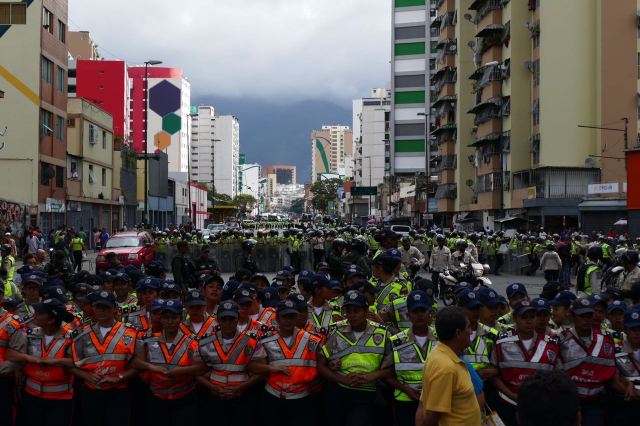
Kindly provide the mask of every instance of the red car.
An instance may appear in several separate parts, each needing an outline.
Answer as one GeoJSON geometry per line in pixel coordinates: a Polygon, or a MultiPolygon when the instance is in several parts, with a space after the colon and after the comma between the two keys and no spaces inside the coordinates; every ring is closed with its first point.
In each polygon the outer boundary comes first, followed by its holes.
{"type": "Polygon", "coordinates": [[[155,248],[152,237],[145,231],[138,232],[134,231],[113,234],[108,240],[104,248],[99,253],[96,258],[96,270],[104,270],[108,268],[108,264],[106,260],[106,255],[111,252],[115,253],[119,262],[123,265],[131,264],[144,271],[145,267],[155,259],[155,248]]]}

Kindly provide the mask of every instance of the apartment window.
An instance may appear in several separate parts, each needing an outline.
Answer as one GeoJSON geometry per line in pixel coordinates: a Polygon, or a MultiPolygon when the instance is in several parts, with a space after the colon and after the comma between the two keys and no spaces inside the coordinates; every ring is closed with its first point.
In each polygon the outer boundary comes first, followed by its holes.
{"type": "Polygon", "coordinates": [[[0,25],[9,25],[26,24],[26,4],[22,3],[9,3],[0,5],[0,25]]]}
{"type": "Polygon", "coordinates": [[[533,85],[534,87],[538,87],[540,83],[540,60],[538,59],[533,62],[533,85]]]}
{"type": "Polygon", "coordinates": [[[537,99],[533,101],[531,110],[532,118],[532,123],[534,126],[538,126],[540,122],[540,115],[539,100],[537,99]]]}
{"type": "Polygon", "coordinates": [[[63,188],[64,186],[64,168],[60,166],[56,166],[55,178],[56,180],[56,187],[59,188],[63,188]]]}
{"type": "Polygon", "coordinates": [[[57,30],[57,38],[63,43],[67,42],[66,41],[66,25],[60,20],[58,20],[57,25],[58,23],[57,30]]]}
{"type": "Polygon", "coordinates": [[[98,133],[95,125],[89,124],[89,143],[92,145],[94,145],[98,143],[98,133]]]}
{"type": "Polygon", "coordinates": [[[42,27],[50,33],[53,34],[53,13],[46,8],[43,7],[42,14],[42,27]]]}
{"type": "Polygon", "coordinates": [[[64,69],[58,66],[57,68],[56,85],[57,90],[63,93],[65,92],[65,75],[66,73],[64,69]]]}
{"type": "Polygon", "coordinates": [[[53,76],[53,62],[48,59],[42,56],[41,61],[41,66],[42,80],[49,84],[51,84],[53,76]]]}
{"type": "Polygon", "coordinates": [[[53,118],[52,113],[46,110],[42,109],[40,114],[41,126],[41,132],[42,136],[50,136],[53,132],[53,124],[52,122],[53,118]]]}
{"type": "Polygon", "coordinates": [[[101,170],[101,174],[102,186],[106,186],[107,184],[107,172],[105,168],[102,168],[101,170]]]}
{"type": "Polygon", "coordinates": [[[70,164],[69,173],[69,178],[74,179],[78,179],[80,178],[79,167],[79,160],[75,159],[70,159],[70,161],[69,166],[70,164]]]}
{"type": "Polygon", "coordinates": [[[107,132],[103,130],[102,133],[102,149],[105,150],[107,149],[107,132]]]}
{"type": "Polygon", "coordinates": [[[88,168],[89,179],[89,183],[91,184],[95,183],[96,179],[93,167],[93,165],[89,165],[88,168]]]}
{"type": "Polygon", "coordinates": [[[65,122],[64,118],[60,116],[56,116],[56,125],[55,129],[56,139],[60,141],[64,140],[64,134],[65,122]]]}

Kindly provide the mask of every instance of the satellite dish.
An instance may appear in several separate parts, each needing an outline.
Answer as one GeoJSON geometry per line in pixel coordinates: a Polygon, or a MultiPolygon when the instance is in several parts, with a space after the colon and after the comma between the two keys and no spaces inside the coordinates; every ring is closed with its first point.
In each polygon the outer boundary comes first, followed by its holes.
{"type": "Polygon", "coordinates": [[[474,181],[470,179],[466,180],[466,185],[470,188],[472,188],[474,184],[474,181]]]}
{"type": "Polygon", "coordinates": [[[470,40],[467,44],[467,46],[473,49],[476,45],[475,41],[474,40],[470,40]]]}

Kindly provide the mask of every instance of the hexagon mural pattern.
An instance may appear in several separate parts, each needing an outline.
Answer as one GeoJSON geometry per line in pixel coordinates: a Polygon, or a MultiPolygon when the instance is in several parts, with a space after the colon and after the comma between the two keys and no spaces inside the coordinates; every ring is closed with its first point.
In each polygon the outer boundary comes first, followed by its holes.
{"type": "Polygon", "coordinates": [[[171,143],[171,135],[164,131],[163,131],[156,133],[154,136],[154,144],[158,149],[163,150],[167,148],[171,143]]]}
{"type": "Polygon", "coordinates": [[[181,118],[173,112],[163,117],[162,122],[162,130],[172,135],[176,134],[181,128],[181,118]]]}
{"type": "Polygon", "coordinates": [[[162,117],[179,109],[181,104],[181,93],[180,89],[166,80],[161,81],[161,82],[149,89],[149,109],[162,117]]]}

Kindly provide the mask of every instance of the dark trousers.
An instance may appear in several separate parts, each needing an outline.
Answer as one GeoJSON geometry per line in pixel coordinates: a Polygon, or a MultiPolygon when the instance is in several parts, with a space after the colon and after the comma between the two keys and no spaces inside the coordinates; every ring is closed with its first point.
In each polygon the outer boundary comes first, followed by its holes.
{"type": "Polygon", "coordinates": [[[640,404],[636,401],[625,401],[622,395],[611,392],[606,396],[606,409],[605,420],[607,425],[626,426],[635,426],[640,425],[640,404]]]}
{"type": "Polygon", "coordinates": [[[79,272],[82,268],[82,259],[83,259],[82,255],[82,251],[74,251],[72,252],[73,258],[73,268],[74,270],[79,272]]]}
{"type": "Polygon", "coordinates": [[[130,423],[136,426],[149,426],[153,425],[148,414],[151,395],[148,382],[143,381],[141,376],[134,376],[129,380],[128,387],[131,393],[130,404],[131,404],[130,423]]]}
{"type": "Polygon", "coordinates": [[[182,398],[173,400],[165,400],[150,396],[149,415],[151,424],[155,426],[172,426],[195,425],[198,416],[195,393],[182,398]]]}
{"type": "Polygon", "coordinates": [[[71,422],[73,406],[73,402],[71,399],[67,400],[51,400],[35,397],[25,392],[22,397],[21,424],[25,426],[69,426],[71,422]]]}
{"type": "Polygon", "coordinates": [[[598,399],[590,401],[581,400],[581,404],[580,405],[582,421],[581,424],[583,426],[600,426],[604,425],[605,411],[603,400],[605,398],[598,398],[598,399]]]}
{"type": "Polygon", "coordinates": [[[494,403],[492,408],[497,412],[503,422],[507,426],[517,426],[518,424],[516,415],[517,407],[503,400],[499,396],[494,403]]]}
{"type": "Polygon", "coordinates": [[[94,426],[125,426],[129,424],[130,412],[130,397],[128,389],[118,390],[94,390],[84,387],[83,390],[81,412],[80,414],[83,418],[83,424],[94,426]]]}
{"type": "Polygon", "coordinates": [[[368,426],[373,423],[375,392],[359,391],[344,388],[335,384],[330,384],[326,392],[325,404],[325,409],[327,413],[332,413],[327,420],[327,426],[368,426]]]}
{"type": "Polygon", "coordinates": [[[297,271],[300,271],[302,267],[302,260],[300,252],[295,251],[297,252],[291,252],[290,257],[291,266],[297,271]]]}
{"type": "Polygon", "coordinates": [[[314,269],[317,269],[317,264],[323,261],[324,261],[324,257],[325,251],[322,249],[313,249],[313,255],[314,261],[313,259],[314,269]]]}
{"type": "Polygon", "coordinates": [[[559,271],[557,270],[545,270],[544,273],[545,280],[548,282],[554,281],[558,281],[559,277],[559,271]]]}
{"type": "Polygon", "coordinates": [[[14,414],[15,388],[15,379],[12,377],[0,377],[0,401],[2,401],[2,408],[0,408],[0,426],[11,426],[13,423],[14,414]]]}
{"type": "Polygon", "coordinates": [[[440,272],[432,272],[431,280],[436,289],[435,292],[434,297],[438,298],[437,297],[444,294],[444,288],[440,288],[439,284],[440,278],[439,276],[440,272]]]}
{"type": "Polygon", "coordinates": [[[316,411],[317,407],[313,407],[310,397],[298,399],[284,399],[276,397],[264,391],[261,398],[261,414],[262,420],[261,424],[265,426],[298,426],[302,425],[309,426],[313,426],[317,417],[316,411]]]}
{"type": "Polygon", "coordinates": [[[416,411],[417,411],[419,403],[418,401],[404,402],[406,401],[395,401],[395,408],[397,423],[398,426],[414,426],[415,424],[416,411]]]}
{"type": "Polygon", "coordinates": [[[209,400],[208,409],[210,414],[208,422],[215,418],[215,424],[229,426],[242,426],[255,424],[257,419],[256,417],[257,409],[254,398],[249,398],[246,394],[237,398],[226,400],[220,398],[212,394],[209,400]]]}
{"type": "Polygon", "coordinates": [[[497,253],[495,256],[495,262],[494,275],[499,275],[500,268],[503,266],[504,262],[504,255],[500,253],[497,253]]]}

